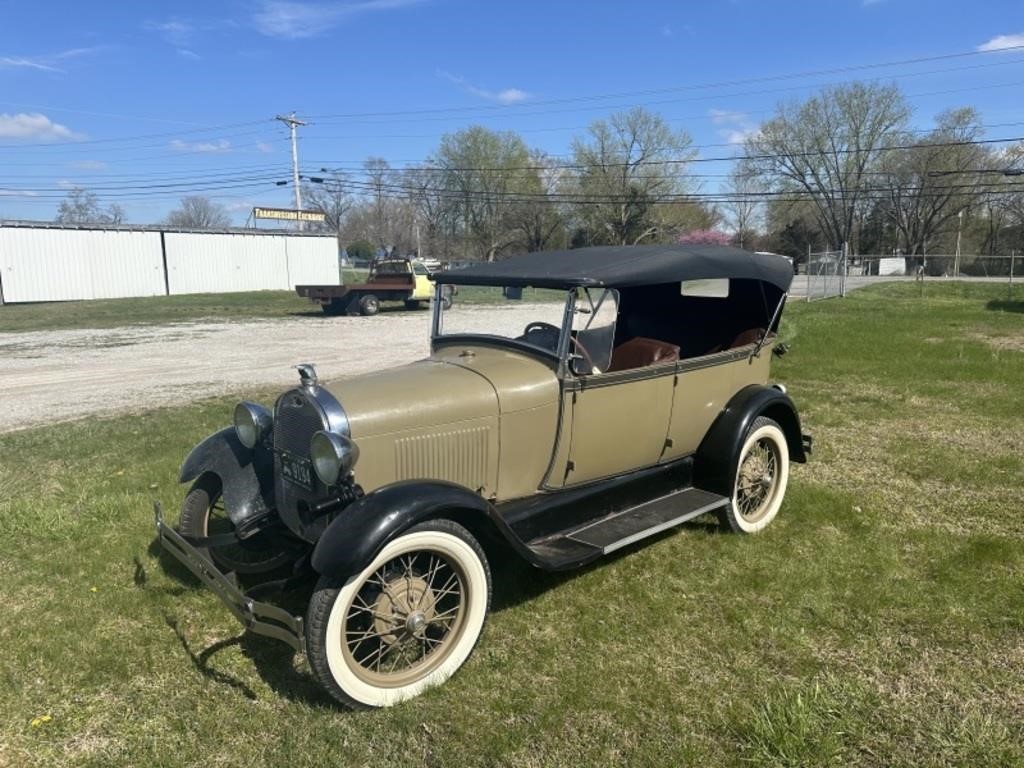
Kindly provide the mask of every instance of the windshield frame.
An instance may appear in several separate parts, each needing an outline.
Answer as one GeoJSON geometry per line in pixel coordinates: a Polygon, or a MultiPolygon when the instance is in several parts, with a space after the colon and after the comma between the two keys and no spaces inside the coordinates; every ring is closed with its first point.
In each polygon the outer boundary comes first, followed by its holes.
{"type": "Polygon", "coordinates": [[[555,351],[511,338],[492,334],[460,333],[442,334],[442,321],[444,284],[436,283],[434,296],[432,300],[431,345],[432,352],[440,346],[456,344],[478,343],[509,348],[546,358],[555,361],[559,364],[559,372],[567,370],[567,365],[571,326],[575,307],[575,290],[568,287],[554,290],[564,290],[565,297],[558,343],[555,351]]]}

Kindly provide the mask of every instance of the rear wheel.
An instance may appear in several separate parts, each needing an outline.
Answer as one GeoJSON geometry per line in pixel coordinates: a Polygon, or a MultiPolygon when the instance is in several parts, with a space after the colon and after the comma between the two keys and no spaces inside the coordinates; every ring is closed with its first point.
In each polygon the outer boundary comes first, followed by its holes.
{"type": "Polygon", "coordinates": [[[366,294],[359,299],[358,304],[360,313],[365,316],[371,316],[376,314],[379,310],[379,299],[373,294],[366,294]]]}
{"type": "Polygon", "coordinates": [[[737,466],[732,499],[723,512],[724,522],[734,531],[740,533],[756,533],[768,526],[777,514],[784,498],[788,483],[789,469],[789,458],[788,445],[784,434],[778,423],[768,417],[759,417],[754,421],[744,441],[737,466]]]}
{"type": "MultiPolygon", "coordinates": [[[[203,538],[232,532],[236,529],[228,516],[223,503],[221,481],[216,475],[208,474],[200,477],[188,492],[183,503],[178,529],[183,535],[195,538],[203,538]]],[[[259,533],[244,542],[213,548],[200,548],[200,552],[222,570],[246,574],[267,573],[285,565],[292,559],[293,554],[275,545],[267,534],[259,533]]]]}
{"type": "Polygon", "coordinates": [[[404,301],[405,308],[408,310],[419,310],[421,303],[420,300],[408,299],[404,301]]]}
{"type": "Polygon", "coordinates": [[[385,707],[407,700],[448,679],[468,658],[480,637],[490,602],[491,590],[489,566],[481,546],[467,530],[450,520],[434,520],[415,527],[390,542],[363,571],[347,578],[326,575],[320,579],[307,611],[307,652],[312,670],[331,695],[341,703],[356,707],[385,707]]]}

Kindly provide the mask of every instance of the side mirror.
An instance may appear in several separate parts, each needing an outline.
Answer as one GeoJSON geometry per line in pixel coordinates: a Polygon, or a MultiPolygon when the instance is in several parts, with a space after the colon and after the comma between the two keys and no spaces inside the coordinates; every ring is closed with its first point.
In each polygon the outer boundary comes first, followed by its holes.
{"type": "Polygon", "coordinates": [[[523,288],[520,286],[507,286],[503,288],[503,295],[506,299],[513,300],[522,300],[523,294],[523,288]]]}

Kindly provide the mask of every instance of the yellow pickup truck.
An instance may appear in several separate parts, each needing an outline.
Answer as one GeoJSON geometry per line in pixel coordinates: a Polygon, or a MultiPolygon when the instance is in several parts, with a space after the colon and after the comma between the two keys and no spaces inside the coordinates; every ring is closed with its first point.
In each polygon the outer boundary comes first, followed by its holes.
{"type": "MultiPolygon", "coordinates": [[[[423,264],[405,259],[384,259],[373,262],[366,282],[342,285],[297,285],[296,290],[298,295],[320,305],[324,313],[330,315],[363,315],[368,316],[377,314],[383,301],[402,301],[407,309],[418,309],[421,302],[428,301],[433,297],[434,287],[427,269],[423,264]]],[[[451,292],[446,292],[443,299],[447,309],[451,304],[451,292]]]]}

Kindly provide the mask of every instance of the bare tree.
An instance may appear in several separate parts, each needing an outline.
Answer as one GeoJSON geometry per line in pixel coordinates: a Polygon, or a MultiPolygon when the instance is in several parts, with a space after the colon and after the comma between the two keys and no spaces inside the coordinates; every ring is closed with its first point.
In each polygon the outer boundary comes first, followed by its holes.
{"type": "Polygon", "coordinates": [[[321,211],[326,219],[320,226],[320,230],[339,234],[342,230],[345,219],[355,202],[350,191],[350,180],[342,171],[331,171],[324,177],[322,183],[310,183],[303,185],[302,198],[306,208],[321,211]]]}
{"type": "Polygon", "coordinates": [[[117,225],[123,223],[125,213],[123,208],[116,203],[104,208],[100,205],[98,197],[93,193],[83,188],[76,187],[70,190],[65,200],[60,203],[55,219],[57,223],[73,225],[117,225]]]}
{"type": "Polygon", "coordinates": [[[658,203],[691,190],[691,183],[685,172],[685,165],[697,155],[691,148],[691,137],[684,131],[674,131],[660,116],[635,107],[630,111],[613,114],[607,121],[599,120],[591,125],[586,139],[574,139],[572,145],[580,201],[576,208],[576,215],[593,243],[635,244],[661,236],[666,223],[658,203]]]}
{"type": "Polygon", "coordinates": [[[230,226],[230,218],[224,206],[203,196],[188,196],[181,198],[178,208],[173,210],[168,214],[166,221],[169,226],[187,229],[222,229],[230,226]]]}
{"type": "Polygon", "coordinates": [[[739,247],[743,248],[749,245],[758,228],[761,218],[762,199],[764,188],[762,181],[746,161],[741,160],[734,165],[722,190],[725,199],[721,204],[730,228],[734,235],[734,240],[739,247]]]}
{"type": "Polygon", "coordinates": [[[771,189],[806,194],[814,204],[815,216],[822,231],[835,247],[850,241],[861,202],[867,192],[871,172],[877,168],[885,148],[894,144],[908,120],[910,112],[897,86],[854,83],[828,89],[802,103],[780,105],[774,117],[761,125],[760,130],[745,141],[747,160],[771,189]]]}
{"type": "Polygon", "coordinates": [[[924,253],[928,244],[951,220],[980,200],[977,174],[973,172],[982,167],[985,161],[985,151],[975,143],[983,134],[978,114],[972,108],[944,112],[937,118],[937,128],[917,142],[908,134],[900,141],[908,147],[887,153],[881,164],[887,189],[886,212],[899,234],[903,252],[909,256],[924,253]]]}

